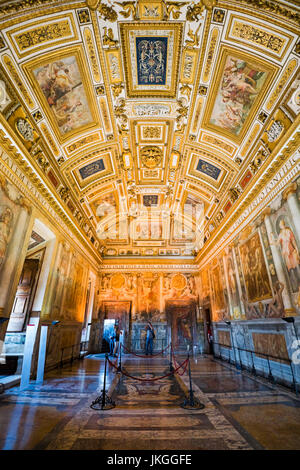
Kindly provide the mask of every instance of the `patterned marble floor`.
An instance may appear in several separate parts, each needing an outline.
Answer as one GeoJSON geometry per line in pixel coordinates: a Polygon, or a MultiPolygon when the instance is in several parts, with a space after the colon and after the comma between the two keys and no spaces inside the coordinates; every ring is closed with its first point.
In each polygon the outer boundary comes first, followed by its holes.
{"type": "Polygon", "coordinates": [[[150,380],[169,374],[169,364],[167,356],[144,359],[128,356],[123,363],[124,370],[128,375],[144,380],[139,380],[117,373],[112,367],[108,368],[107,384],[108,392],[117,405],[114,409],[104,411],[91,409],[90,405],[101,392],[103,383],[104,355],[93,355],[68,367],[48,373],[43,385],[39,386],[32,382],[28,390],[20,392],[18,387],[13,387],[0,396],[0,449],[69,450],[196,450],[300,449],[300,400],[292,393],[241,373],[231,366],[203,356],[191,361],[194,394],[206,407],[201,410],[186,410],[181,407],[189,386],[188,376],[169,376],[154,381],[150,380]]]}

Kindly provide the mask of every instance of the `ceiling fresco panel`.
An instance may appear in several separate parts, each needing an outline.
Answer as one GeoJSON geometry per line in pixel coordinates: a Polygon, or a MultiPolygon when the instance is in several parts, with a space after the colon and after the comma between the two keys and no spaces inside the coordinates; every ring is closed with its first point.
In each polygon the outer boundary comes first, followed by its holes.
{"type": "Polygon", "coordinates": [[[61,141],[66,140],[76,133],[80,129],[82,131],[95,126],[97,117],[95,102],[88,86],[89,82],[87,72],[87,67],[81,49],[76,47],[61,51],[57,53],[48,55],[42,60],[39,58],[22,66],[36,91],[39,99],[43,104],[44,110],[53,127],[56,131],[61,141]]]}
{"type": "Polygon", "coordinates": [[[247,128],[247,125],[255,114],[264,97],[268,90],[268,85],[274,76],[277,68],[257,58],[232,49],[224,48],[223,47],[217,67],[218,75],[210,92],[209,100],[204,118],[204,126],[222,134],[239,142],[241,141],[247,128]]]}

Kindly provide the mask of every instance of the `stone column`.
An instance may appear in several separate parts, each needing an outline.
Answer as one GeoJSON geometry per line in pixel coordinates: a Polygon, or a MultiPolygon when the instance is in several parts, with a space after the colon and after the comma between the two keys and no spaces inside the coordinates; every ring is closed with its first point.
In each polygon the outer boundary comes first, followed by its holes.
{"type": "Polygon", "coordinates": [[[297,193],[296,195],[297,187],[297,183],[293,183],[290,185],[283,191],[282,196],[284,200],[286,200],[291,213],[293,218],[293,222],[295,226],[299,241],[300,241],[300,210],[299,203],[297,200],[297,193]]]}
{"type": "Polygon", "coordinates": [[[261,214],[264,218],[266,229],[271,250],[278,279],[284,286],[283,292],[282,293],[282,297],[285,310],[290,314],[290,313],[294,312],[291,296],[289,291],[285,272],[283,264],[281,255],[277,246],[274,242],[272,234],[273,234],[273,229],[270,217],[271,210],[268,206],[261,214]]]}

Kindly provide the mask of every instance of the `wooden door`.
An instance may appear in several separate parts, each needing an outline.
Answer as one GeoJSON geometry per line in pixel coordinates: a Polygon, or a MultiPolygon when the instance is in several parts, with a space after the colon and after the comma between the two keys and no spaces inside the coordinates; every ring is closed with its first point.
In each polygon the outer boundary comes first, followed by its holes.
{"type": "Polygon", "coordinates": [[[33,301],[36,288],[36,279],[40,260],[36,259],[25,259],[23,269],[20,278],[9,322],[7,331],[21,332],[25,329],[27,320],[32,306],[33,301]]]}

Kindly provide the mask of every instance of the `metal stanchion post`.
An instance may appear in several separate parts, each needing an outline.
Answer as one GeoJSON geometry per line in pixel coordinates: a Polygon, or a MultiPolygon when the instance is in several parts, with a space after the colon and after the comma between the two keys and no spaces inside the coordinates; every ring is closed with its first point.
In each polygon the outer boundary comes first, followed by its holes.
{"type": "Polygon", "coordinates": [[[189,350],[188,353],[188,364],[189,380],[189,384],[190,388],[189,391],[189,395],[188,399],[187,396],[184,401],[180,406],[185,409],[202,409],[206,406],[200,402],[195,396],[194,398],[194,392],[192,389],[191,366],[190,368],[190,359],[189,350]]]}
{"type": "Polygon", "coordinates": [[[290,365],[292,376],[293,383],[292,384],[291,389],[295,391],[297,397],[298,395],[298,389],[297,384],[295,378],[295,376],[292,365],[292,361],[289,362],[290,365]]]}
{"type": "Polygon", "coordinates": [[[270,363],[269,357],[267,355],[267,360],[269,372],[268,378],[272,383],[276,383],[275,379],[272,373],[270,363]]]}
{"type": "Polygon", "coordinates": [[[90,406],[92,409],[97,410],[108,410],[113,408],[116,406],[114,401],[107,395],[106,390],[106,375],[108,358],[108,354],[105,355],[105,360],[104,377],[103,388],[101,391],[101,395],[94,400],[90,406]]]}
{"type": "Polygon", "coordinates": [[[174,368],[172,364],[172,341],[170,344],[170,354],[169,365],[169,369],[171,373],[174,369],[174,368]]]}
{"type": "Polygon", "coordinates": [[[250,350],[252,362],[252,369],[251,371],[254,376],[258,375],[256,374],[256,370],[254,361],[253,356],[253,352],[251,351],[250,350]]]}
{"type": "Polygon", "coordinates": [[[122,370],[122,345],[120,342],[119,347],[119,362],[117,370],[117,372],[121,372],[122,370]]]}

